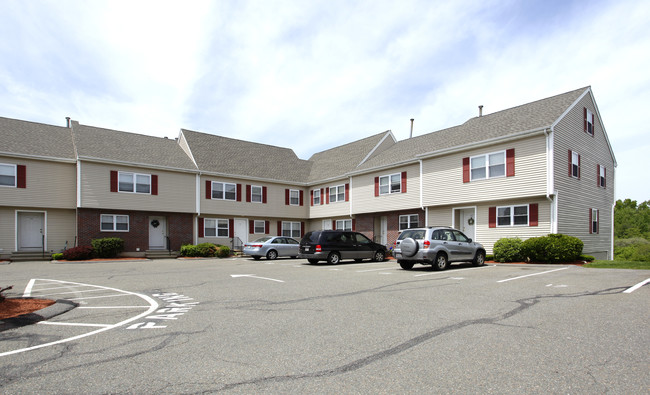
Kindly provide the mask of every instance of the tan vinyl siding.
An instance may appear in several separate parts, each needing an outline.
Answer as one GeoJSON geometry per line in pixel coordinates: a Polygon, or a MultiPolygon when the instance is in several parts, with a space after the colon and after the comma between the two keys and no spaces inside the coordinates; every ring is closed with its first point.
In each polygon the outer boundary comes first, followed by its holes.
{"type": "Polygon", "coordinates": [[[319,220],[317,219],[329,218],[339,216],[350,216],[350,205],[354,188],[358,188],[353,182],[350,186],[350,200],[348,201],[336,202],[327,204],[327,188],[343,185],[345,189],[345,184],[350,183],[349,178],[339,180],[317,185],[313,187],[306,189],[305,202],[309,209],[308,214],[310,218],[319,220]],[[310,206],[311,202],[311,190],[322,189],[323,193],[321,197],[323,200],[323,204],[321,205],[310,206]]]}
{"type": "Polygon", "coordinates": [[[0,201],[3,206],[33,207],[76,208],[76,167],[74,163],[62,163],[58,162],[6,157],[0,156],[0,163],[7,164],[26,165],[26,188],[0,187],[0,201]]]}
{"type": "Polygon", "coordinates": [[[351,197],[353,214],[359,214],[377,212],[383,212],[416,208],[420,207],[420,199],[419,164],[404,166],[353,177],[352,182],[351,197]],[[405,171],[406,173],[406,193],[394,193],[375,196],[375,178],[396,174],[400,174],[405,171]]]}
{"type": "Polygon", "coordinates": [[[12,252],[15,248],[15,238],[16,226],[15,222],[16,220],[15,213],[16,207],[0,207],[0,256],[12,252]]]}
{"type": "Polygon", "coordinates": [[[276,217],[302,219],[307,218],[310,204],[309,195],[309,190],[301,187],[292,186],[287,184],[276,184],[214,176],[207,176],[203,175],[200,181],[200,206],[202,215],[223,215],[231,217],[265,217],[263,218],[276,217]],[[241,201],[224,200],[214,199],[206,199],[206,181],[220,182],[236,184],[241,184],[241,201]],[[267,187],[267,204],[262,203],[246,202],[246,185],[267,187]],[[303,206],[285,205],[285,189],[303,190],[303,206]]]}
{"type": "Polygon", "coordinates": [[[74,247],[76,231],[76,210],[67,210],[47,209],[47,247],[50,252],[58,253],[62,251],[64,247],[70,248],[74,247]]]}
{"type": "Polygon", "coordinates": [[[566,234],[580,238],[584,244],[583,252],[601,258],[605,258],[604,253],[611,252],[612,208],[614,201],[615,170],[612,156],[590,95],[588,94],[555,126],[554,133],[555,186],[558,193],[558,233],[566,234]],[[576,151],[580,156],[580,179],[569,177],[568,170],[568,150],[576,151]],[[598,209],[600,216],[600,234],[589,234],[589,212],[591,208],[598,209]],[[595,133],[593,137],[584,131],[584,106],[595,114],[595,133]],[[596,182],[597,165],[604,166],[606,170],[606,188],[598,187],[596,182]]]}
{"type": "Polygon", "coordinates": [[[196,178],[194,174],[126,166],[121,166],[81,161],[81,207],[90,208],[179,212],[195,212],[195,186],[196,178]],[[114,192],[110,192],[110,171],[120,171],[154,175],[158,175],[158,195],[114,192]]]}
{"type": "Polygon", "coordinates": [[[547,176],[546,137],[543,133],[534,136],[509,142],[429,159],[423,160],[423,202],[425,206],[443,205],[450,204],[462,204],[471,202],[492,200],[496,197],[506,199],[530,196],[546,195],[547,176]],[[463,183],[463,158],[503,151],[515,148],[515,176],[479,180],[463,183]]]}

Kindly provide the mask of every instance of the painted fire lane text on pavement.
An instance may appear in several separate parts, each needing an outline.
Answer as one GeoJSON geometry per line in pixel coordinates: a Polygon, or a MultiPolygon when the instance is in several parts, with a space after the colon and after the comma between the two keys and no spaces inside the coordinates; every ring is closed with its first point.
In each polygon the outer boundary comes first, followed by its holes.
{"type": "Polygon", "coordinates": [[[198,302],[190,302],[195,299],[176,293],[166,292],[168,293],[160,293],[151,295],[154,297],[160,299],[164,302],[164,306],[156,311],[151,315],[144,317],[149,322],[139,322],[128,327],[125,329],[143,329],[166,328],[166,325],[159,325],[166,320],[174,320],[188,312],[194,307],[200,303],[198,302]]]}

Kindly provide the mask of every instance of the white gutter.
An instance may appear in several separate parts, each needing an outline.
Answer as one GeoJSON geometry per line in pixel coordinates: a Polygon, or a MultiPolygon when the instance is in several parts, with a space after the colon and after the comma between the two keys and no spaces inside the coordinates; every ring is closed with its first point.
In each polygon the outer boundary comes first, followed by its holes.
{"type": "Polygon", "coordinates": [[[24,154],[12,152],[8,152],[0,151],[0,156],[4,156],[11,157],[31,159],[57,162],[70,163],[75,163],[76,159],[67,158],[53,157],[36,155],[24,154]]]}
{"type": "Polygon", "coordinates": [[[148,164],[122,161],[91,157],[79,156],[77,160],[85,160],[91,162],[106,164],[111,164],[127,166],[134,167],[140,167],[154,169],[176,171],[181,172],[192,173],[196,173],[200,171],[197,169],[178,168],[174,167],[148,164]]]}

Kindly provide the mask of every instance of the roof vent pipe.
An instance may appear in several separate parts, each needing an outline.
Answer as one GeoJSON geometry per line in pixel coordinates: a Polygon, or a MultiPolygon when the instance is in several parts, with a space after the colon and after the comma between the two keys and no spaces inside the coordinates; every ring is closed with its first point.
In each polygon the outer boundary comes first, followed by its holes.
{"type": "Polygon", "coordinates": [[[480,105],[478,106],[479,110],[479,117],[483,117],[482,116],[483,105],[480,105]]]}
{"type": "Polygon", "coordinates": [[[411,118],[410,121],[411,121],[410,136],[409,138],[412,138],[413,130],[413,126],[414,118],[411,118]]]}
{"type": "Polygon", "coordinates": [[[71,119],[70,117],[66,117],[66,124],[67,128],[70,128],[70,119],[71,119]]]}

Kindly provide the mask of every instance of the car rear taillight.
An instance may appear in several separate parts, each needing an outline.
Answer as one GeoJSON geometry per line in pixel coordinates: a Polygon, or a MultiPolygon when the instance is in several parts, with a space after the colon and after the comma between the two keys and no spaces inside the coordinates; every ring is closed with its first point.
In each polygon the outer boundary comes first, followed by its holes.
{"type": "Polygon", "coordinates": [[[322,252],[322,248],[321,245],[316,245],[315,250],[317,252],[322,252]]]}
{"type": "Polygon", "coordinates": [[[250,245],[250,247],[257,248],[261,248],[262,246],[262,244],[252,244],[254,245],[250,245]]]}
{"type": "Polygon", "coordinates": [[[429,240],[425,240],[423,243],[423,247],[424,249],[428,249],[430,246],[430,242],[429,240]]]}

